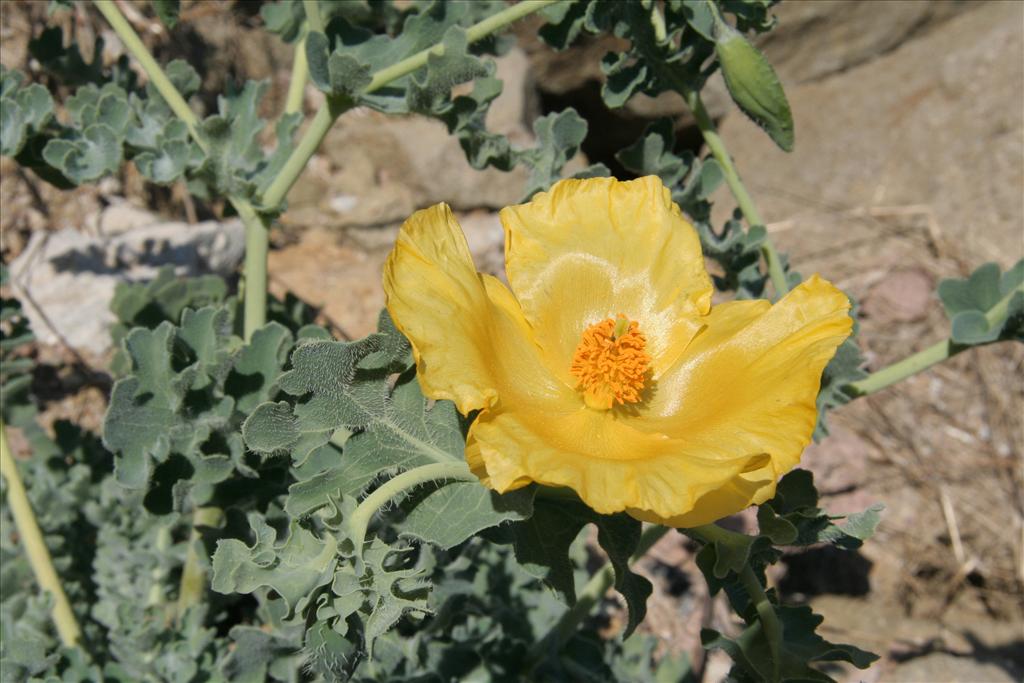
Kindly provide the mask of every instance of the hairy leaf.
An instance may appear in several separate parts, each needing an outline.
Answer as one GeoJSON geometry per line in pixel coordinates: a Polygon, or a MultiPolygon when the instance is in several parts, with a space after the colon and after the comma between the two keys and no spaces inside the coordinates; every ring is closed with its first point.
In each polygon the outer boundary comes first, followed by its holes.
{"type": "Polygon", "coordinates": [[[997,263],[988,263],[981,266],[965,279],[946,279],[939,284],[938,293],[952,324],[950,337],[954,343],[968,345],[984,344],[1002,339],[1013,339],[1024,341],[1024,260],[1020,260],[1005,273],[1001,273],[997,263]]]}

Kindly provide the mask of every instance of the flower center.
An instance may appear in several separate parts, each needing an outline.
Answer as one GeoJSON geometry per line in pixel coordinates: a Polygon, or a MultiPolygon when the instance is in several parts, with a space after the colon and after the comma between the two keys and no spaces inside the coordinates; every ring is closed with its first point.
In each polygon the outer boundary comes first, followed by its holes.
{"type": "Polygon", "coordinates": [[[583,393],[586,404],[593,409],[609,410],[615,402],[622,404],[640,402],[651,357],[645,353],[646,338],[640,331],[637,323],[620,314],[614,319],[608,318],[590,326],[585,330],[573,357],[570,371],[578,381],[577,386],[583,393]]]}

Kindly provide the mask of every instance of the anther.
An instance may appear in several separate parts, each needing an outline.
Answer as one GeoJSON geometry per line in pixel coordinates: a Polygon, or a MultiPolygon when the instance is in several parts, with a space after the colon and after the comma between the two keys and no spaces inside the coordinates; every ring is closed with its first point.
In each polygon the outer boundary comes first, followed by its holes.
{"type": "Polygon", "coordinates": [[[604,410],[612,408],[614,404],[636,403],[640,401],[646,378],[650,358],[645,352],[646,338],[639,330],[638,323],[620,314],[614,319],[608,318],[590,326],[585,330],[573,357],[570,371],[578,381],[577,388],[582,391],[585,403],[592,408],[604,410]]]}

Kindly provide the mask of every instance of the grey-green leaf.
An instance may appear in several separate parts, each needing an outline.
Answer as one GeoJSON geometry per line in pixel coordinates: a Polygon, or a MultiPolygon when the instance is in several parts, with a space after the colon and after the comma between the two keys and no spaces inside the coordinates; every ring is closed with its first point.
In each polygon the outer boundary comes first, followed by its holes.
{"type": "Polygon", "coordinates": [[[422,496],[415,496],[405,504],[414,504],[405,518],[396,527],[399,533],[448,549],[455,546],[483,530],[508,521],[517,521],[529,518],[533,511],[534,487],[524,488],[501,495],[477,482],[456,481],[446,483],[422,496]]]}

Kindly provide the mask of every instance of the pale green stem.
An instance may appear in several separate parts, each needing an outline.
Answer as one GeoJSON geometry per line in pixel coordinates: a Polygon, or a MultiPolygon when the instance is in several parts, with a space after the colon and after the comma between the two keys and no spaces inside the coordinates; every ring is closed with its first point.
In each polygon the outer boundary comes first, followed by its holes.
{"type": "Polygon", "coordinates": [[[179,619],[190,606],[198,604],[205,598],[206,586],[206,572],[200,560],[201,535],[197,527],[204,526],[217,526],[223,518],[222,510],[215,507],[197,507],[193,513],[192,526],[186,558],[180,583],[177,607],[179,619]]]}
{"type": "Polygon", "coordinates": [[[478,482],[478,477],[471,472],[467,464],[461,460],[450,462],[425,465],[406,471],[387,481],[361,502],[348,520],[347,525],[356,554],[360,557],[368,525],[376,512],[403,493],[429,482],[444,480],[454,480],[478,482]]]}
{"type": "MultiPolygon", "coordinates": [[[[338,116],[347,111],[347,103],[338,98],[328,97],[324,106],[317,112],[299,143],[276,177],[266,188],[262,195],[262,206],[270,208],[279,206],[304,169],[308,161],[317,150],[338,116]]],[[[523,0],[467,28],[466,35],[470,43],[480,40],[514,22],[559,0],[523,0]]],[[[377,72],[363,92],[369,94],[425,66],[431,54],[439,56],[444,55],[444,45],[436,44],[377,72]]]]}
{"type": "Polygon", "coordinates": [[[268,283],[269,219],[257,213],[250,204],[235,205],[245,227],[244,286],[243,303],[244,307],[243,328],[246,341],[251,340],[253,333],[265,325],[266,317],[268,283]]]}
{"type": "Polygon", "coordinates": [[[324,23],[321,14],[319,0],[303,0],[303,6],[306,16],[310,31],[324,32],[324,23]]]}
{"type": "Polygon", "coordinates": [[[21,544],[24,549],[37,582],[42,591],[50,594],[53,602],[51,615],[61,641],[67,648],[76,646],[81,636],[81,631],[56,571],[13,457],[8,446],[5,425],[0,421],[0,472],[7,483],[7,502],[12,514],[21,544]]]}
{"type": "MultiPolygon", "coordinates": [[[[556,624],[543,636],[535,642],[528,657],[533,667],[550,653],[558,652],[564,644],[570,640],[580,624],[600,601],[614,583],[615,574],[611,562],[608,562],[592,576],[577,595],[575,604],[563,614],[556,624]]],[[[630,560],[631,564],[644,556],[651,547],[669,531],[670,527],[659,525],[650,525],[643,531],[636,550],[630,560]]]]}
{"type": "MultiPolygon", "coordinates": [[[[742,182],[732,159],[712,120],[706,110],[698,92],[683,88],[679,88],[692,111],[698,126],[713,156],[722,168],[725,179],[735,199],[749,226],[764,226],[764,223],[750,195],[742,182]]],[[[762,243],[761,251],[767,265],[770,277],[777,296],[780,298],[790,291],[781,259],[767,235],[762,243]]]]}
{"type": "Polygon", "coordinates": [[[295,44],[291,77],[285,103],[284,114],[297,113],[302,113],[306,85],[308,78],[308,62],[305,48],[308,32],[304,27],[295,44]]]}
{"type": "Polygon", "coordinates": [[[161,525],[156,532],[155,548],[160,559],[158,566],[151,571],[152,584],[146,600],[147,607],[152,607],[163,604],[165,600],[165,589],[163,585],[166,573],[161,560],[167,553],[171,545],[171,534],[169,525],[161,525]]]}
{"type": "Polygon", "coordinates": [[[186,124],[193,139],[204,152],[208,152],[208,147],[198,130],[199,122],[197,117],[166,75],[115,3],[111,0],[94,0],[94,4],[110,25],[126,48],[138,62],[154,86],[170,107],[174,114],[186,124]]]}
{"type": "Polygon", "coordinates": [[[780,680],[781,648],[783,637],[782,627],[774,608],[760,582],[748,563],[739,575],[740,580],[756,610],[771,653],[773,675],[771,679],[773,683],[780,680]]]}
{"type": "MultiPolygon", "coordinates": [[[[237,197],[227,196],[229,200],[245,225],[246,235],[245,279],[245,317],[244,324],[246,338],[265,323],[265,312],[267,280],[268,227],[265,220],[256,212],[248,201],[237,197]]],[[[205,153],[209,153],[209,148],[199,129],[198,119],[116,5],[112,0],[94,0],[97,8],[103,15],[127,49],[138,62],[157,90],[173,111],[187,126],[192,138],[205,153]]]]}
{"type": "MultiPolygon", "coordinates": [[[[738,576],[758,614],[772,656],[773,682],[779,680],[780,657],[783,634],[782,628],[772,604],[750,565],[746,563],[738,576]]],[[[704,544],[715,543],[729,544],[749,541],[748,537],[713,524],[680,530],[704,544]]]]}
{"type": "MultiPolygon", "coordinates": [[[[938,342],[927,348],[871,374],[865,378],[846,385],[843,389],[852,396],[859,397],[879,391],[927,369],[971,347],[970,345],[955,344],[950,338],[938,342]]],[[[986,321],[991,326],[996,324],[1007,315],[1010,302],[1015,294],[1024,293],[1024,285],[1020,285],[1010,291],[985,314],[986,321]]]]}

